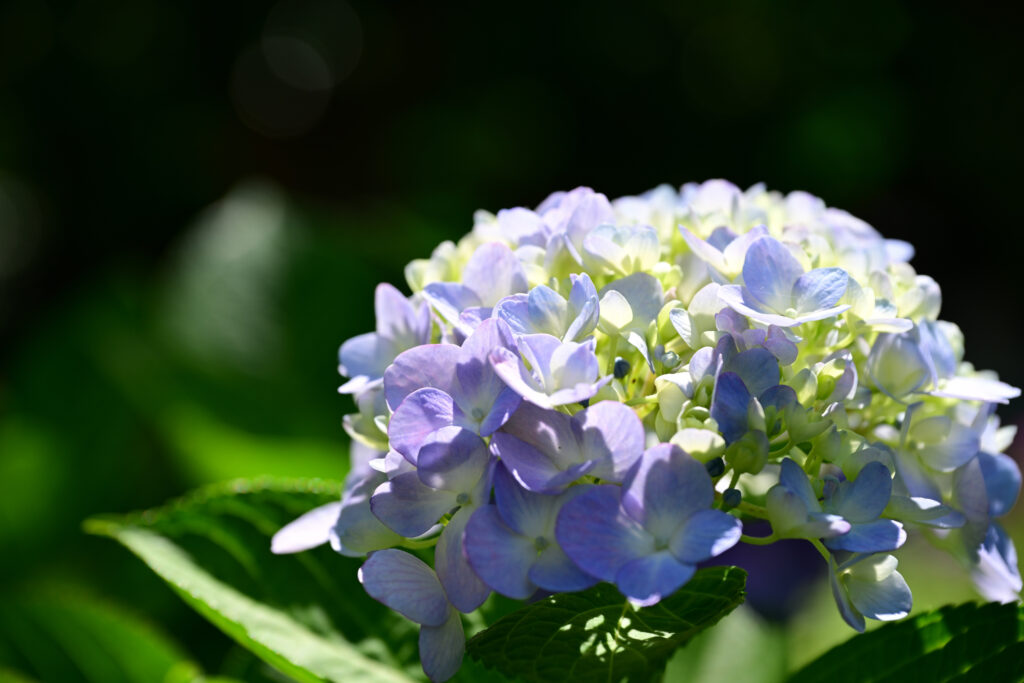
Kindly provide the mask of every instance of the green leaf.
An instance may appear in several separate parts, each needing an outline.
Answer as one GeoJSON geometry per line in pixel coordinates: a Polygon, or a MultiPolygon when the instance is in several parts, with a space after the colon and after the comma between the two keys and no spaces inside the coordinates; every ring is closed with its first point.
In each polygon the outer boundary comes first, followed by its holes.
{"type": "Polygon", "coordinates": [[[198,672],[196,665],[189,661],[178,646],[139,617],[117,606],[75,590],[46,587],[3,597],[0,620],[0,680],[58,680],[70,683],[147,683],[170,680],[190,681],[198,672]]]}
{"type": "Polygon", "coordinates": [[[735,567],[715,567],[701,570],[681,589],[655,606],[634,610],[613,585],[601,584],[584,592],[557,594],[527,606],[501,619],[468,642],[468,654],[509,677],[520,677],[528,681],[648,681],[660,675],[668,658],[694,636],[714,624],[743,601],[746,573],[735,567]]]}
{"type": "Polygon", "coordinates": [[[191,497],[157,510],[122,518],[91,519],[86,524],[87,531],[113,537],[133,552],[174,588],[187,603],[246,648],[277,669],[298,681],[403,682],[414,680],[402,670],[417,670],[414,627],[365,595],[355,576],[360,560],[341,557],[326,547],[297,555],[277,556],[270,553],[270,538],[281,526],[312,508],[337,499],[341,484],[321,481],[283,482],[266,480],[257,482],[240,482],[204,489],[191,497]],[[406,646],[398,652],[389,651],[377,638],[406,646]]]}
{"type": "Polygon", "coordinates": [[[968,603],[939,609],[902,622],[889,624],[852,638],[834,648],[790,678],[791,683],[880,683],[884,681],[929,681],[929,683],[979,681],[1024,681],[1024,608],[1014,605],[968,603]]]}

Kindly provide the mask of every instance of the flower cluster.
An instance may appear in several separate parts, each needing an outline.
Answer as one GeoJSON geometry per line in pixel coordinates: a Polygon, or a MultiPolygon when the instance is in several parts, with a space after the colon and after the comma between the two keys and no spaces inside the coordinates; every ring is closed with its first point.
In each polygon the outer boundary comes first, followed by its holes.
{"type": "Polygon", "coordinates": [[[354,441],[353,464],[341,502],[311,512],[277,534],[275,552],[294,551],[328,541],[345,556],[369,555],[359,574],[367,593],[420,625],[422,667],[432,680],[445,680],[459,668],[465,643],[459,614],[474,611],[493,591],[517,599],[611,582],[636,605],[652,605],[687,582],[700,564],[742,541],[761,545],[783,538],[806,539],[822,553],[842,617],[860,631],[867,618],[889,620],[908,614],[912,596],[892,554],[914,528],[967,563],[982,595],[995,600],[1016,599],[1022,587],[1013,546],[997,519],[1009,511],[1021,487],[1020,470],[1003,452],[1014,435],[992,412],[1020,392],[963,360],[963,338],[955,324],[939,320],[940,290],[935,281],[910,267],[911,245],[882,238],[870,225],[803,192],[781,194],[715,180],[612,200],[587,188],[553,194],[538,207],[476,213],[472,233],[406,268],[411,298],[384,283],[376,291],[377,330],[343,343],[339,366],[359,411],[343,421],[354,441]],[[770,521],[770,536],[743,536],[743,520],[770,521]]]}

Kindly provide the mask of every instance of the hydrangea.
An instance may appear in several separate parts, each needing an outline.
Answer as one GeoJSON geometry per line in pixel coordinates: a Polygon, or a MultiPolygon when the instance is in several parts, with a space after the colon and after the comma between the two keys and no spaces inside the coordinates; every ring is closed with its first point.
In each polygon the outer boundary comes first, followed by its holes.
{"type": "Polygon", "coordinates": [[[291,553],[326,543],[347,556],[368,556],[359,576],[368,593],[421,626],[420,655],[429,678],[444,681],[457,670],[465,647],[460,612],[472,612],[493,592],[521,600],[609,581],[636,605],[654,605],[686,583],[700,564],[741,542],[761,545],[788,538],[806,539],[826,562],[839,613],[854,629],[864,630],[865,619],[896,620],[911,611],[911,594],[894,555],[911,532],[928,536],[966,564],[982,595],[995,600],[1017,600],[1022,587],[1013,545],[998,521],[1012,508],[1021,488],[1020,469],[1004,452],[1013,437],[1013,427],[1001,427],[992,410],[1021,392],[965,361],[963,339],[956,325],[938,319],[942,295],[935,281],[914,271],[910,244],[884,238],[868,224],[805,193],[781,194],[716,180],[612,200],[585,187],[553,194],[537,207],[477,213],[471,233],[405,269],[411,297],[383,283],[376,292],[377,330],[343,343],[339,365],[358,409],[343,422],[353,441],[353,464],[340,502],[314,510],[278,532],[272,550],[291,553]],[[744,525],[765,520],[772,526],[769,536],[744,535],[744,525]]]}

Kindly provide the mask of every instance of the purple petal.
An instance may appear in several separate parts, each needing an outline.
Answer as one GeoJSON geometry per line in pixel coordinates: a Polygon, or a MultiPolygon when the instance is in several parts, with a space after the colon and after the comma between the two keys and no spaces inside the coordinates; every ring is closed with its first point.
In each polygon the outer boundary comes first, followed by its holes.
{"type": "Polygon", "coordinates": [[[498,394],[507,387],[499,376],[495,374],[489,359],[490,354],[497,349],[516,350],[516,344],[508,325],[502,320],[493,318],[484,321],[462,345],[460,357],[455,368],[458,381],[458,388],[452,395],[465,413],[480,419],[489,412],[498,394]]]}
{"type": "Polygon", "coordinates": [[[508,597],[521,600],[530,597],[537,589],[528,576],[531,567],[537,557],[538,551],[532,538],[522,535],[503,522],[496,506],[487,504],[475,511],[466,527],[464,542],[467,559],[478,577],[493,590],[508,597]]]}
{"type": "Polygon", "coordinates": [[[556,539],[563,550],[576,565],[585,572],[605,581],[614,581],[620,568],[633,559],[651,554],[654,550],[654,539],[634,520],[621,509],[619,487],[612,485],[594,486],[566,503],[559,514],[556,523],[556,539]]]}
{"type": "Polygon", "coordinates": [[[532,328],[531,332],[545,333],[560,336],[564,333],[567,324],[568,304],[566,300],[556,292],[547,286],[541,285],[530,290],[528,297],[528,313],[532,328]]]}
{"type": "Polygon", "coordinates": [[[341,501],[329,503],[313,509],[288,524],[275,533],[271,541],[271,551],[275,554],[287,554],[301,552],[318,546],[328,542],[331,529],[337,520],[341,510],[341,501]]]}
{"type": "Polygon", "coordinates": [[[375,291],[376,332],[383,338],[392,340],[402,348],[402,350],[427,343],[430,339],[431,323],[429,308],[425,303],[415,306],[400,292],[390,284],[380,283],[375,291]]]}
{"type": "Polygon", "coordinates": [[[742,523],[735,517],[719,510],[708,509],[699,511],[692,515],[670,540],[670,551],[681,562],[688,564],[696,564],[717,556],[734,546],[739,540],[742,533],[742,523]]]}
{"type": "Polygon", "coordinates": [[[509,471],[505,463],[500,463],[496,468],[494,479],[494,499],[502,521],[517,533],[533,538],[550,534],[553,530],[555,517],[564,499],[560,496],[546,495],[530,492],[520,485],[509,471]]]}
{"type": "Polygon", "coordinates": [[[882,519],[867,523],[852,524],[850,530],[845,534],[825,540],[825,545],[832,550],[842,550],[859,553],[870,553],[891,551],[901,547],[908,536],[900,523],[892,520],[882,519]]]}
{"type": "Polygon", "coordinates": [[[841,268],[817,268],[799,276],[793,288],[793,305],[799,313],[807,313],[835,307],[846,291],[849,278],[848,274],[841,268]]]}
{"type": "Polygon", "coordinates": [[[742,271],[745,287],[757,300],[776,312],[784,312],[793,305],[792,296],[795,284],[803,273],[803,268],[786,247],[771,237],[764,236],[755,240],[748,248],[742,271]]]}
{"type": "Polygon", "coordinates": [[[398,407],[388,425],[389,446],[400,453],[411,463],[415,465],[420,447],[428,435],[442,427],[451,426],[455,420],[456,411],[461,414],[450,395],[438,389],[432,388],[425,388],[416,391],[406,397],[398,407]]]}
{"type": "Polygon", "coordinates": [[[418,642],[421,662],[423,670],[430,680],[436,683],[446,681],[455,675],[461,666],[465,650],[465,636],[460,615],[454,610],[450,610],[447,620],[440,626],[421,626],[418,642]]]}
{"type": "Polygon", "coordinates": [[[751,400],[751,396],[744,383],[736,373],[722,372],[717,379],[711,406],[711,417],[716,420],[720,431],[728,443],[732,443],[742,437],[748,431],[748,409],[751,400]]]}
{"type": "Polygon", "coordinates": [[[623,594],[640,606],[649,606],[672,594],[696,573],[696,565],[680,563],[669,551],[663,550],[652,554],[634,559],[620,568],[615,577],[615,584],[623,594]]]}
{"type": "Polygon", "coordinates": [[[795,361],[798,355],[798,349],[796,344],[788,338],[782,328],[773,325],[768,328],[764,343],[764,347],[770,351],[778,360],[781,365],[790,365],[795,361]]]}
{"type": "Polygon", "coordinates": [[[464,531],[473,511],[463,507],[453,515],[442,533],[435,550],[435,569],[449,601],[461,612],[470,613],[480,606],[490,594],[490,590],[473,571],[466,558],[463,546],[464,531]]]}
{"type": "Polygon", "coordinates": [[[660,542],[667,543],[690,516],[703,509],[709,508],[714,499],[713,485],[705,467],[677,446],[670,444],[660,444],[647,450],[626,476],[622,486],[621,503],[624,510],[660,542]]]}
{"type": "MultiPolygon", "coordinates": [[[[372,512],[370,505],[370,498],[376,489],[386,480],[384,474],[371,470],[357,482],[346,487],[341,504],[340,512],[330,533],[330,541],[333,549],[342,555],[355,557],[362,556],[369,552],[397,545],[402,541],[401,537],[383,524],[372,512]]],[[[404,458],[397,456],[404,464],[404,458]]]]}
{"type": "Polygon", "coordinates": [[[479,424],[478,431],[480,435],[485,437],[489,436],[506,423],[522,402],[522,396],[506,385],[498,394],[491,406],[490,410],[479,424]]]}
{"type": "MultiPolygon", "coordinates": [[[[428,437],[420,448],[417,473],[421,481],[426,485],[435,489],[441,489],[461,494],[469,494],[477,489],[481,480],[487,474],[492,458],[486,442],[473,432],[459,427],[449,426],[434,432],[428,437]]],[[[487,501],[476,501],[481,505],[487,501]]]]}
{"type": "Polygon", "coordinates": [[[479,246],[464,267],[462,273],[462,282],[479,297],[479,305],[491,307],[508,295],[527,291],[528,283],[522,265],[512,251],[506,245],[499,243],[490,243],[479,246]]]}
{"type": "Polygon", "coordinates": [[[496,432],[492,437],[491,447],[520,484],[528,490],[547,494],[559,492],[577,479],[591,471],[596,464],[592,461],[581,463],[555,462],[548,455],[532,445],[505,432],[496,432]]]}
{"type": "Polygon", "coordinates": [[[592,474],[607,481],[618,482],[642,455],[645,443],[645,435],[642,422],[633,410],[621,403],[613,401],[600,401],[574,416],[573,420],[579,425],[582,435],[580,451],[591,459],[596,460],[598,464],[592,474]]]}
{"type": "Polygon", "coordinates": [[[439,491],[423,484],[417,472],[408,472],[397,476],[379,486],[370,499],[370,504],[373,514],[390,529],[405,537],[410,538],[424,534],[432,528],[442,516],[456,506],[456,494],[446,491],[439,491]]]}
{"type": "Polygon", "coordinates": [[[384,374],[384,390],[388,406],[394,411],[409,394],[426,387],[434,387],[451,395],[456,383],[455,369],[461,354],[461,348],[448,344],[429,344],[409,349],[398,356],[384,374]]]}
{"type": "Polygon", "coordinates": [[[408,553],[393,548],[372,553],[359,570],[359,579],[367,593],[372,597],[416,623],[437,626],[444,624],[449,616],[450,606],[437,576],[423,561],[408,553]]]}
{"type": "Polygon", "coordinates": [[[533,447],[553,462],[560,469],[583,462],[585,458],[579,447],[582,436],[582,426],[580,422],[586,418],[587,411],[583,411],[574,418],[562,413],[524,402],[495,436],[504,432],[533,447]]]}
{"type": "MultiPolygon", "coordinates": [[[[543,390],[544,388],[540,380],[532,373],[526,367],[518,353],[504,349],[497,349],[490,354],[489,359],[495,374],[504,382],[506,386],[522,398],[526,398],[530,403],[545,408],[551,408],[550,398],[543,390]]],[[[529,349],[524,343],[523,350],[529,349]]]]}

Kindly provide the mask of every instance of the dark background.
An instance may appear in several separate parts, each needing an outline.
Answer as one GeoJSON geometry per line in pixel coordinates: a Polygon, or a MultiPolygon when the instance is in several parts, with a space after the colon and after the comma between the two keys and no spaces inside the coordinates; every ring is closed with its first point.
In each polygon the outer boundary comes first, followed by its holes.
{"type": "Polygon", "coordinates": [[[991,7],[855,3],[419,3],[328,0],[234,3],[136,0],[65,3],[16,0],[0,3],[0,545],[0,578],[15,594],[54,584],[142,611],[171,631],[207,669],[247,674],[245,659],[113,543],[82,535],[79,524],[88,515],[154,506],[199,484],[258,473],[338,476],[346,440],[338,423],[350,405],[336,395],[335,354],[341,340],[372,327],[372,289],[378,281],[402,282],[402,265],[470,229],[473,209],[538,204],[550,191],[588,184],[612,197],[716,176],[784,191],[805,189],[918,247],[914,265],[943,285],[944,315],[965,330],[968,359],[1024,386],[1019,293],[1024,97],[1019,21],[991,7]],[[248,230],[245,209],[281,216],[264,231],[248,230]],[[223,209],[195,218],[228,194],[241,214],[223,209]]]}

